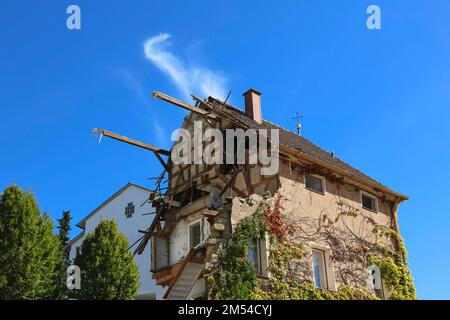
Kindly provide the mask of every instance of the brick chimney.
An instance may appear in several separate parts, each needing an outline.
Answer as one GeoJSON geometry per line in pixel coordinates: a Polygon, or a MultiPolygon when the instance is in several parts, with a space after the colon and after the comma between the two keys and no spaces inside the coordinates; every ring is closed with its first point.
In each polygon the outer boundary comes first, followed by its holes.
{"type": "Polygon", "coordinates": [[[261,93],[253,89],[249,89],[248,91],[243,94],[245,98],[245,111],[248,116],[257,122],[261,124],[262,122],[261,101],[261,93]]]}

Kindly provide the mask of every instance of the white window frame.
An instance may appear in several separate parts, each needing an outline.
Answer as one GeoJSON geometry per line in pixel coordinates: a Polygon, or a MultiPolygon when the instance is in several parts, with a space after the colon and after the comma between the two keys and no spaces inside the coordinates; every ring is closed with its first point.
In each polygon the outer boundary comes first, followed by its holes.
{"type": "Polygon", "coordinates": [[[200,242],[195,246],[197,246],[203,242],[204,241],[203,237],[202,226],[202,220],[200,219],[198,219],[193,221],[188,224],[188,248],[194,248],[192,247],[191,246],[191,227],[197,224],[199,224],[200,228],[200,242]]]}
{"type": "Polygon", "coordinates": [[[362,190],[360,192],[360,197],[361,207],[365,210],[367,210],[371,212],[377,213],[379,212],[378,201],[378,197],[375,196],[369,193],[362,190]],[[370,198],[374,200],[375,209],[374,210],[366,207],[364,207],[363,202],[363,195],[370,198]]]}
{"type": "MultiPolygon", "coordinates": [[[[253,245],[253,241],[256,241],[256,248],[257,252],[255,253],[257,256],[258,262],[258,266],[257,270],[255,270],[257,276],[268,277],[268,236],[266,235],[265,239],[260,238],[252,239],[252,247],[253,245]]],[[[255,262],[251,262],[253,266],[253,264],[255,262]]]]}
{"type": "Polygon", "coordinates": [[[324,269],[326,284],[326,288],[321,288],[319,289],[331,291],[336,291],[337,286],[336,285],[334,269],[333,263],[331,259],[331,255],[332,251],[329,247],[315,244],[311,244],[310,248],[312,279],[315,286],[314,264],[313,257],[313,250],[317,251],[321,251],[323,252],[325,271],[324,269]]]}
{"type": "Polygon", "coordinates": [[[200,224],[200,242],[196,245],[198,246],[204,242],[209,236],[209,228],[206,230],[204,230],[204,228],[209,226],[209,222],[208,224],[207,222],[205,227],[205,218],[199,218],[188,223],[188,248],[191,248],[191,226],[195,225],[196,224],[200,224]]]}
{"type": "Polygon", "coordinates": [[[381,272],[381,269],[377,266],[380,271],[380,288],[376,289],[373,285],[374,280],[374,276],[372,272],[372,270],[370,267],[369,282],[370,282],[369,287],[371,288],[375,295],[384,300],[386,296],[385,294],[384,287],[384,283],[381,272]]]}
{"type": "Polygon", "coordinates": [[[325,195],[326,193],[326,179],[323,177],[319,175],[315,174],[305,174],[304,178],[304,182],[305,188],[306,189],[313,192],[317,193],[321,195],[325,195]],[[311,188],[307,187],[306,182],[307,176],[312,176],[312,177],[320,179],[322,182],[322,184],[323,192],[318,191],[311,188]]]}

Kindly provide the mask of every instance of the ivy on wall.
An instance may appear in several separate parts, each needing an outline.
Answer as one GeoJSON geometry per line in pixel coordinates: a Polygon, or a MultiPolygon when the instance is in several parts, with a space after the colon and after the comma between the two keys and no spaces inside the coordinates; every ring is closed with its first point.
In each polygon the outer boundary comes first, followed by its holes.
{"type": "Polygon", "coordinates": [[[260,205],[254,214],[244,219],[237,227],[227,247],[218,252],[218,261],[214,272],[207,278],[212,289],[211,295],[217,299],[224,299],[245,300],[250,298],[253,292],[257,289],[259,285],[254,268],[247,257],[252,246],[254,238],[264,239],[267,229],[263,215],[264,205],[260,205]]]}
{"type": "Polygon", "coordinates": [[[391,292],[390,299],[393,300],[412,300],[416,299],[416,295],[412,277],[409,269],[406,263],[402,261],[397,263],[392,257],[381,257],[369,256],[368,260],[370,264],[376,265],[380,267],[382,278],[385,284],[387,285],[391,292]]]}
{"type": "MultiPolygon", "coordinates": [[[[292,240],[299,231],[299,226],[289,222],[282,216],[281,197],[278,193],[272,206],[267,203],[261,203],[254,214],[246,218],[239,223],[228,245],[219,251],[217,262],[208,279],[210,286],[210,297],[217,299],[233,299],[308,300],[375,300],[379,299],[374,293],[363,287],[357,287],[344,284],[335,292],[320,289],[313,286],[309,258],[309,251],[304,243],[292,240]],[[268,267],[270,278],[263,280],[257,280],[254,267],[247,258],[254,238],[264,239],[268,234],[270,245],[270,253],[268,267]]],[[[372,231],[376,236],[375,243],[370,244],[362,238],[359,242],[351,239],[351,244],[345,244],[345,239],[340,236],[334,227],[338,220],[345,216],[354,217],[359,214],[358,210],[341,210],[334,222],[325,216],[320,217],[318,230],[326,235],[326,239],[334,243],[332,259],[339,263],[356,262],[362,265],[361,270],[369,265],[374,264],[380,267],[384,284],[390,292],[390,299],[416,299],[415,290],[410,272],[404,259],[406,251],[401,255],[388,249],[377,240],[382,237],[401,240],[400,235],[390,228],[377,224],[373,219],[367,218],[369,224],[373,227],[372,231]]]]}

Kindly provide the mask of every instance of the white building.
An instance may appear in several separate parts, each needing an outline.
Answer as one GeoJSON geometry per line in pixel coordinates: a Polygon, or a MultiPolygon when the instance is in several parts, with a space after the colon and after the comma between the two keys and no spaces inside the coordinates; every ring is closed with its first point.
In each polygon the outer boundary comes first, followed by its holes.
{"type": "MultiPolygon", "coordinates": [[[[146,230],[150,225],[153,219],[153,215],[147,214],[154,211],[150,203],[146,201],[149,197],[151,191],[145,188],[129,183],[128,183],[94,210],[76,225],[84,230],[71,241],[70,257],[71,261],[76,256],[76,248],[80,246],[87,234],[94,230],[101,220],[110,220],[114,219],[117,222],[119,231],[125,235],[129,241],[130,245],[136,242],[143,234],[138,232],[138,230],[146,230]]],[[[138,267],[140,275],[140,285],[136,299],[146,300],[155,299],[159,299],[163,293],[163,288],[157,285],[152,278],[151,270],[151,245],[149,243],[141,255],[135,255],[135,261],[138,267]]],[[[135,246],[129,250],[132,251],[137,247],[135,246]]]]}

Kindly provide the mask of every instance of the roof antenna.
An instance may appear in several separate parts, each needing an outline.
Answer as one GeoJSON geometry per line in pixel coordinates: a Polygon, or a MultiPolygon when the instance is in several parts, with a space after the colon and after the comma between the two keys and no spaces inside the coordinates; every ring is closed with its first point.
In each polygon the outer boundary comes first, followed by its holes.
{"type": "Polygon", "coordinates": [[[228,100],[231,95],[231,92],[233,91],[230,90],[223,104],[225,105],[226,104],[228,100]]]}
{"type": "Polygon", "coordinates": [[[300,119],[303,118],[303,115],[299,115],[298,111],[297,113],[296,111],[296,116],[292,119],[297,121],[296,126],[297,131],[298,135],[301,135],[301,128],[300,119]]]}

